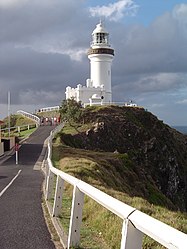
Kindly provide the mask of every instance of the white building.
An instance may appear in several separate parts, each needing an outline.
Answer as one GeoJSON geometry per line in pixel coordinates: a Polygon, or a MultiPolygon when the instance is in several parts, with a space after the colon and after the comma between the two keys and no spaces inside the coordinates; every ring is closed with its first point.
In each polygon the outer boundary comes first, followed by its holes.
{"type": "Polygon", "coordinates": [[[88,57],[90,61],[90,79],[87,79],[85,87],[80,84],[78,84],[76,88],[71,88],[69,85],[66,89],[66,99],[73,98],[77,101],[81,101],[85,106],[86,104],[95,105],[93,104],[99,105],[112,102],[111,78],[111,66],[114,54],[114,50],[110,47],[109,40],[109,33],[105,29],[101,21],[99,24],[97,24],[92,34],[92,39],[91,46],[88,52],[88,57]]]}

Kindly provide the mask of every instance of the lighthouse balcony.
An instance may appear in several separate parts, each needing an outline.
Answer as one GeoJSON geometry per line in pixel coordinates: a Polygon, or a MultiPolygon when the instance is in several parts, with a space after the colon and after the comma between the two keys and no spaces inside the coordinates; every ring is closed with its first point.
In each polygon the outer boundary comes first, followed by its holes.
{"type": "Polygon", "coordinates": [[[114,50],[109,48],[91,48],[89,49],[87,54],[89,55],[96,54],[109,54],[114,56],[114,50]]]}
{"type": "Polygon", "coordinates": [[[107,47],[105,48],[110,47],[112,46],[108,43],[104,42],[96,42],[92,41],[91,43],[90,41],[90,47],[96,47],[94,46],[101,47],[107,47]]]}

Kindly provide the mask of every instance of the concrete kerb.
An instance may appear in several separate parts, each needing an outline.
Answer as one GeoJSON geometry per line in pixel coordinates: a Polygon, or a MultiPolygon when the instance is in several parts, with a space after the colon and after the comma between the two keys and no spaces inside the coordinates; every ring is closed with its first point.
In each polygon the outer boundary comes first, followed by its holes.
{"type": "MultiPolygon", "coordinates": [[[[50,216],[50,218],[57,234],[59,238],[59,240],[64,249],[67,249],[68,247],[68,237],[66,233],[65,233],[63,228],[61,224],[60,223],[59,219],[56,217],[52,217],[52,208],[49,202],[45,201],[46,206],[50,216]]],[[[48,228],[50,232],[50,228],[48,226],[48,228]]]]}
{"type": "Polygon", "coordinates": [[[45,162],[47,154],[46,151],[47,153],[47,149],[48,137],[44,142],[42,150],[38,159],[33,168],[35,170],[41,170],[42,168],[42,172],[43,170],[45,175],[45,169],[44,165],[45,167],[45,162]]]}

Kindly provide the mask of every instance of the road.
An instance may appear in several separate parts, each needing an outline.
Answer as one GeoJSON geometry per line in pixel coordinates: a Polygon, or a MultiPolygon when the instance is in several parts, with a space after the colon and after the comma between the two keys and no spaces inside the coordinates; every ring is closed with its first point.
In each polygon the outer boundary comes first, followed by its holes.
{"type": "Polygon", "coordinates": [[[53,127],[49,126],[39,127],[21,147],[19,151],[19,164],[15,165],[15,155],[10,157],[5,161],[1,163],[0,159],[0,249],[56,249],[53,243],[44,218],[42,208],[42,185],[44,177],[40,170],[35,170],[34,166],[37,161],[38,160],[42,150],[44,141],[49,135],[53,127]]]}

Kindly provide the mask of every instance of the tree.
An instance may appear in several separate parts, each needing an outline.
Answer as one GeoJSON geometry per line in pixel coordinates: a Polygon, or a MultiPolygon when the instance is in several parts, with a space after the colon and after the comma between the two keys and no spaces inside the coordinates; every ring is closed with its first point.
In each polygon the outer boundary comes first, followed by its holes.
{"type": "Polygon", "coordinates": [[[71,99],[64,100],[63,99],[62,104],[60,108],[61,119],[66,120],[69,124],[71,126],[77,129],[77,123],[81,120],[82,114],[82,106],[80,101],[78,102],[73,98],[69,98],[71,99]]]}
{"type": "MultiPolygon", "coordinates": [[[[16,125],[16,123],[18,115],[13,114],[15,115],[11,114],[10,117],[10,127],[15,127],[16,125]]],[[[3,124],[2,128],[8,127],[9,123],[9,118],[7,117],[3,120],[4,122],[4,126],[3,124]]]]}

